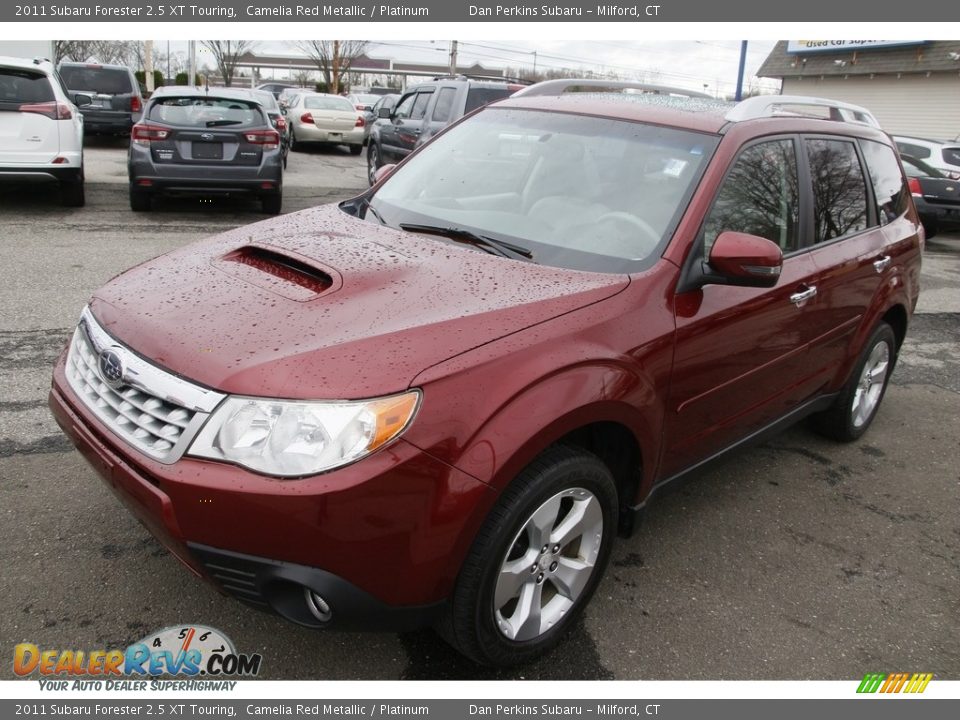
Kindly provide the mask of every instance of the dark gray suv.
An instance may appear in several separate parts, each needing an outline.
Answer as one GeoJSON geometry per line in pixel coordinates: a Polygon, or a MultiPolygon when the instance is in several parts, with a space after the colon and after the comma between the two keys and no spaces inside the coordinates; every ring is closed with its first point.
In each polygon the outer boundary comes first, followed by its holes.
{"type": "Polygon", "coordinates": [[[84,118],[84,129],[86,134],[100,133],[124,135],[129,134],[133,125],[140,120],[143,108],[143,100],[140,87],[132,70],[126,66],[63,62],[59,66],[58,71],[71,96],[77,93],[89,94],[93,100],[79,109],[84,118]]]}
{"type": "Polygon", "coordinates": [[[247,91],[222,88],[201,88],[169,87],[158,90],[148,102],[142,121],[133,127],[129,153],[130,204],[133,211],[146,211],[151,208],[153,196],[160,193],[171,195],[246,195],[260,199],[264,212],[275,215],[281,211],[283,166],[280,134],[273,126],[262,106],[247,91]]]}

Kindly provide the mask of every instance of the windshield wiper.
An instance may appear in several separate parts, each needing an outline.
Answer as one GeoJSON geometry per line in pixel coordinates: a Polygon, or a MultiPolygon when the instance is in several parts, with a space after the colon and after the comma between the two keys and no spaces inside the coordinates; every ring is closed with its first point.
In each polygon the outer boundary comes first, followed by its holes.
{"type": "Polygon", "coordinates": [[[527,248],[505,241],[478,234],[462,228],[403,223],[399,227],[406,231],[437,235],[459,242],[470,244],[502,257],[511,257],[510,253],[529,259],[533,258],[533,253],[527,248]]]}
{"type": "Polygon", "coordinates": [[[211,120],[206,122],[206,127],[211,127],[233,125],[240,124],[244,121],[239,120],[219,119],[217,120],[211,120]]]}

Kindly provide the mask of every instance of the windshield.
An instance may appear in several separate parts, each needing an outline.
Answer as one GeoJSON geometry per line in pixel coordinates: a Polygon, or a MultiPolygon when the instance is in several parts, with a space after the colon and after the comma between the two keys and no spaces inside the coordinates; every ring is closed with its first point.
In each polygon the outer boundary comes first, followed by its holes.
{"type": "Polygon", "coordinates": [[[388,225],[414,224],[461,228],[529,248],[535,262],[573,269],[612,272],[632,272],[652,263],[674,229],[718,141],[716,136],[613,119],[517,109],[489,108],[437,138],[390,176],[371,199],[372,210],[388,225]]]}

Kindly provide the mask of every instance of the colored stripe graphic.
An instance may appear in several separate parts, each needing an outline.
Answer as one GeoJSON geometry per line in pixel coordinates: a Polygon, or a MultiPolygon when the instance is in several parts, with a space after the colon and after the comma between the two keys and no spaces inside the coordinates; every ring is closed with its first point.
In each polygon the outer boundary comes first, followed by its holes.
{"type": "Polygon", "coordinates": [[[932,677],[932,673],[891,673],[887,674],[877,673],[866,673],[856,691],[865,694],[878,693],[884,694],[907,693],[916,694],[924,692],[932,677]]]}

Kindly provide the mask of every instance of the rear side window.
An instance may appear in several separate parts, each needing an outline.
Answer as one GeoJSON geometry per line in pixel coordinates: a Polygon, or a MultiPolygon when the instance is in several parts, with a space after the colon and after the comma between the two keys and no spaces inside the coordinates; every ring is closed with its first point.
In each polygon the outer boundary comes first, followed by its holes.
{"type": "Polygon", "coordinates": [[[93,92],[112,95],[133,93],[133,89],[129,73],[126,69],[96,67],[74,66],[61,66],[60,74],[68,88],[73,91],[93,92]]]}
{"type": "Polygon", "coordinates": [[[441,88],[439,92],[432,116],[432,121],[443,122],[447,122],[451,119],[453,110],[453,104],[456,94],[456,88],[441,88]]]}
{"type": "Polygon", "coordinates": [[[954,166],[960,166],[960,147],[947,147],[942,150],[943,161],[948,164],[954,166]]]}
{"type": "Polygon", "coordinates": [[[838,140],[808,139],[806,145],[813,185],[815,242],[820,243],[865,230],[867,226],[867,200],[865,180],[855,146],[852,142],[838,140]]]}
{"type": "Polygon", "coordinates": [[[742,152],[725,180],[705,225],[705,252],[707,256],[714,241],[722,231],[735,231],[760,236],[774,242],[786,253],[799,249],[799,199],[796,153],[793,140],[778,140],[752,145],[742,152]]]}
{"type": "Polygon", "coordinates": [[[240,128],[261,125],[265,123],[263,112],[257,103],[242,100],[206,97],[163,97],[155,100],[151,103],[148,113],[149,120],[182,127],[193,127],[202,128],[221,127],[240,128]]]}
{"type": "Polygon", "coordinates": [[[7,109],[16,109],[20,104],[52,102],[55,98],[52,87],[46,75],[28,70],[15,68],[0,68],[0,108],[7,109]]]}
{"type": "Polygon", "coordinates": [[[500,88],[471,87],[467,93],[464,113],[466,114],[477,108],[499,99],[505,98],[511,95],[512,91],[506,87],[500,88]]]}
{"type": "Polygon", "coordinates": [[[910,192],[906,182],[902,175],[893,149],[881,143],[862,139],[861,145],[873,188],[877,207],[877,213],[882,225],[897,218],[907,210],[909,203],[908,197],[910,192]]]}
{"type": "Polygon", "coordinates": [[[895,141],[899,151],[904,155],[923,160],[931,157],[931,150],[927,147],[911,143],[900,141],[895,141]]]}

